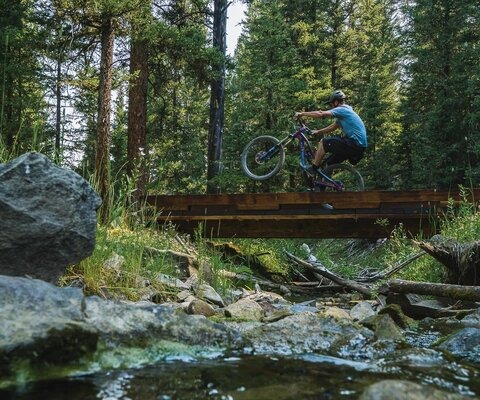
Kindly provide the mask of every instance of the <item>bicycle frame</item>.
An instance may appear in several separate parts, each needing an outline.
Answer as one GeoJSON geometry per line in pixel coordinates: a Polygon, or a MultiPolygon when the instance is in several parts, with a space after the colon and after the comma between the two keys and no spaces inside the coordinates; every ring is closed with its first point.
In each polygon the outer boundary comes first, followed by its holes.
{"type": "MultiPolygon", "coordinates": [[[[280,146],[286,146],[294,140],[298,140],[299,154],[301,167],[305,169],[313,158],[315,153],[306,135],[311,133],[311,130],[302,122],[300,122],[300,128],[295,132],[285,138],[273,148],[277,148],[280,146]]],[[[320,179],[318,177],[314,181],[314,185],[318,187],[330,188],[336,191],[344,191],[344,185],[340,182],[336,181],[321,171],[319,171],[320,179]]],[[[266,153],[274,154],[269,151],[266,153]]]]}

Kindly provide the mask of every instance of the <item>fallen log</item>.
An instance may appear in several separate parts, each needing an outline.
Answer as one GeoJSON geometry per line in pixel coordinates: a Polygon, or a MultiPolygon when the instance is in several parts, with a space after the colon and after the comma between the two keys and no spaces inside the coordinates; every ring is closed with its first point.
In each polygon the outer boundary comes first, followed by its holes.
{"type": "Polygon", "coordinates": [[[292,294],[303,295],[307,294],[311,295],[316,293],[323,294],[327,292],[331,292],[340,290],[342,286],[323,286],[316,282],[301,282],[303,283],[293,282],[290,284],[280,284],[250,275],[246,275],[224,270],[219,272],[222,276],[227,278],[245,282],[258,284],[262,290],[269,290],[286,294],[289,292],[292,294]]]}
{"type": "Polygon", "coordinates": [[[372,297],[372,291],[370,288],[355,281],[343,278],[335,274],[317,262],[315,264],[307,262],[299,258],[288,252],[285,252],[288,257],[293,261],[299,265],[304,267],[340,285],[348,288],[358,292],[368,297],[372,297]]]}
{"type": "Polygon", "coordinates": [[[428,295],[440,297],[446,297],[457,300],[480,301],[480,286],[469,286],[448,284],[421,282],[410,281],[395,279],[396,280],[391,280],[380,286],[378,290],[380,294],[387,294],[391,292],[398,293],[414,293],[422,295],[428,295]]]}

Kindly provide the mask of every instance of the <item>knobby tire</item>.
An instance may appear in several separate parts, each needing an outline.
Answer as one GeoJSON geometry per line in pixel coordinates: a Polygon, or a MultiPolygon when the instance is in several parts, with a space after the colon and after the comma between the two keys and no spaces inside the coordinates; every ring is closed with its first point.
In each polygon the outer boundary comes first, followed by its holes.
{"type": "Polygon", "coordinates": [[[255,138],[246,145],[241,155],[241,166],[244,172],[250,179],[258,181],[270,179],[279,173],[285,162],[285,148],[280,144],[280,140],[272,136],[263,135],[255,138]],[[278,146],[275,154],[268,160],[259,163],[256,158],[258,155],[274,147],[274,146],[278,146]]]}
{"type": "MultiPolygon", "coordinates": [[[[341,181],[345,186],[342,191],[364,191],[365,189],[364,180],[360,173],[353,167],[347,164],[340,163],[342,164],[335,164],[329,165],[325,168],[323,172],[327,175],[333,179],[337,181],[341,181]]],[[[328,188],[323,189],[327,191],[331,191],[334,189],[328,188]]]]}

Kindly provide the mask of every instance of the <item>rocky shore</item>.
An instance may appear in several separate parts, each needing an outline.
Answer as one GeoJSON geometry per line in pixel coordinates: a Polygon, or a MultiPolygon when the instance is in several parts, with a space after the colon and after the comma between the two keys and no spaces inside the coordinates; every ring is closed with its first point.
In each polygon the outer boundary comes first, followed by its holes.
{"type": "MultiPolygon", "coordinates": [[[[101,299],[95,296],[84,296],[81,289],[69,287],[61,288],[40,280],[16,277],[0,276],[0,318],[2,325],[0,340],[0,388],[20,384],[25,381],[63,377],[124,367],[135,367],[161,362],[173,357],[188,357],[195,359],[233,355],[268,355],[321,354],[357,362],[377,360],[381,369],[397,367],[405,363],[430,363],[432,368],[455,368],[447,361],[453,357],[466,360],[474,365],[480,365],[480,310],[473,311],[461,319],[453,318],[427,319],[416,321],[406,317],[398,306],[379,307],[374,303],[356,299],[354,295],[345,295],[337,299],[337,305],[326,305],[324,301],[314,300],[298,304],[286,300],[277,294],[262,291],[252,292],[244,291],[231,301],[224,300],[210,286],[203,284],[178,291],[177,301],[159,304],[144,301],[136,303],[101,299]],[[420,348],[415,342],[422,336],[420,348]],[[430,339],[425,341],[427,332],[430,339]]],[[[464,398],[459,395],[446,392],[438,398],[464,398]]],[[[388,390],[381,385],[376,385],[378,390],[388,390]]]]}

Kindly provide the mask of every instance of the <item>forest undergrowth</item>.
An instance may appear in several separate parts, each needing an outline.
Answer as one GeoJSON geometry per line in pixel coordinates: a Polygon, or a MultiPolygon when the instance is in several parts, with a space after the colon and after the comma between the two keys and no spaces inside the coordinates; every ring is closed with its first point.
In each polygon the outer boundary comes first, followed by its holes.
{"type": "MultiPolygon", "coordinates": [[[[96,245],[92,255],[78,264],[69,267],[59,284],[81,286],[87,294],[93,294],[108,298],[122,298],[135,301],[144,299],[154,290],[162,296],[155,296],[159,302],[168,299],[170,294],[168,287],[162,284],[158,277],[164,275],[184,279],[184,273],[176,260],[169,256],[173,253],[185,254],[208,266],[208,281],[221,294],[238,285],[247,289],[255,287],[253,281],[231,279],[231,271],[246,277],[255,275],[247,260],[254,258],[262,263],[265,269],[287,282],[299,280],[303,273],[287,259],[285,251],[304,259],[308,256],[307,251],[331,271],[347,278],[352,278],[373,271],[383,271],[402,262],[420,251],[413,241],[430,239],[421,237],[411,238],[402,226],[397,226],[390,237],[376,240],[356,239],[238,239],[224,240],[203,238],[200,231],[193,237],[180,234],[171,226],[158,227],[147,224],[147,218],[138,210],[133,214],[124,203],[114,208],[113,217],[108,225],[97,225],[96,245]],[[227,243],[238,249],[243,255],[244,263],[238,263],[238,257],[230,258],[217,249],[227,243]]],[[[476,241],[480,233],[480,215],[478,206],[468,199],[468,190],[462,189],[463,201],[450,203],[445,214],[439,221],[439,234],[459,242],[476,241]]],[[[417,259],[398,272],[393,278],[430,282],[443,282],[446,276],[444,267],[429,255],[417,259]]],[[[200,281],[207,280],[200,269],[198,277],[200,281]]]]}

